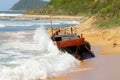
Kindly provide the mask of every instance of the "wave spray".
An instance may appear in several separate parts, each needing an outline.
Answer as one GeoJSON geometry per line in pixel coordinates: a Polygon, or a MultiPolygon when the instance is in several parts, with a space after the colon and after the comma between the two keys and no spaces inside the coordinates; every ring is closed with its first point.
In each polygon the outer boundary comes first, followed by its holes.
{"type": "Polygon", "coordinates": [[[53,42],[45,31],[43,27],[41,25],[41,27],[37,29],[33,37],[33,41],[27,41],[29,42],[24,41],[20,41],[20,40],[13,41],[6,43],[5,43],[1,46],[0,47],[1,53],[0,51],[0,56],[1,60],[2,60],[4,56],[4,59],[9,59],[8,61],[0,61],[0,80],[37,80],[42,79],[51,78],[69,71],[75,66],[79,64],[79,61],[77,60],[71,55],[66,52],[61,52],[53,42]]]}

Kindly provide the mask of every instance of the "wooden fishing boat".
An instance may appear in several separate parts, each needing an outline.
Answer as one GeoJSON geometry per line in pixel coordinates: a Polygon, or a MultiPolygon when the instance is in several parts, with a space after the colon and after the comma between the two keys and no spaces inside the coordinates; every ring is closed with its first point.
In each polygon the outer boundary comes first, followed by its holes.
{"type": "Polygon", "coordinates": [[[77,58],[81,60],[87,59],[95,57],[95,56],[91,50],[91,46],[90,46],[89,42],[85,41],[85,37],[84,39],[81,34],[81,36],[79,36],[75,34],[66,34],[62,35],[54,35],[52,38],[53,41],[55,42],[59,49],[65,52],[66,51],[71,54],[75,56],[77,58]]]}
{"type": "Polygon", "coordinates": [[[50,15],[50,19],[51,29],[52,37],[51,37],[54,43],[55,42],[57,46],[60,50],[61,50],[65,52],[66,51],[71,54],[77,58],[81,60],[87,59],[95,57],[95,56],[91,50],[91,46],[90,46],[89,42],[85,41],[85,37],[84,39],[82,33],[81,36],[76,35],[78,34],[73,33],[73,29],[71,27],[71,34],[68,34],[58,35],[58,32],[60,32],[60,30],[56,31],[53,35],[52,19],[50,15]]]}

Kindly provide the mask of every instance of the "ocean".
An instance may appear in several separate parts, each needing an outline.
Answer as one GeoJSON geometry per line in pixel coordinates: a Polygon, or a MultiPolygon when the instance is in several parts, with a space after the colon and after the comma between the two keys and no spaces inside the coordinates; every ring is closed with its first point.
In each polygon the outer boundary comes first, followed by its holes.
{"type": "MultiPolygon", "coordinates": [[[[57,47],[52,41],[46,32],[45,29],[47,29],[50,27],[50,23],[48,19],[37,20],[19,19],[0,19],[0,80],[37,80],[41,79],[52,78],[62,74],[67,73],[72,71],[76,71],[76,68],[73,68],[81,63],[71,55],[69,53],[60,51],[57,47]]],[[[74,20],[72,21],[61,20],[55,19],[57,20],[53,20],[53,28],[71,26],[79,24],[79,22],[74,20]]],[[[0,16],[19,16],[23,14],[23,12],[0,12],[0,16]]]]}
{"type": "Polygon", "coordinates": [[[26,12],[25,10],[16,10],[18,11],[14,10],[8,10],[6,11],[0,11],[0,16],[19,16],[26,12]]]}

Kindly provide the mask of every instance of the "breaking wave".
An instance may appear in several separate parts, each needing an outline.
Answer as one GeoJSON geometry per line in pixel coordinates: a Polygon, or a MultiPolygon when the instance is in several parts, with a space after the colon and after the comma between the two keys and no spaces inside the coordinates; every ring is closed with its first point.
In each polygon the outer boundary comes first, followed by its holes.
{"type": "Polygon", "coordinates": [[[54,44],[48,35],[45,31],[43,27],[39,27],[41,28],[37,29],[33,37],[33,41],[19,41],[21,40],[8,41],[8,42],[1,45],[0,48],[0,80],[35,80],[42,79],[51,78],[56,76],[67,72],[71,70],[74,66],[79,65],[79,61],[77,60],[71,55],[66,52],[64,53],[59,50],[55,44],[54,46],[54,44]]]}
{"type": "Polygon", "coordinates": [[[5,25],[1,24],[0,23],[0,28],[3,27],[5,27],[5,25]]]}

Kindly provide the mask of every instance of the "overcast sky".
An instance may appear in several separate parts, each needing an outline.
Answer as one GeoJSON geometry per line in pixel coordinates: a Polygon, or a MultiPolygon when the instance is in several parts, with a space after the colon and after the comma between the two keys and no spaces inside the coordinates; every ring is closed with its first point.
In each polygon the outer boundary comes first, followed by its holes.
{"type": "MultiPolygon", "coordinates": [[[[0,0],[0,11],[5,10],[9,10],[13,5],[14,4],[18,1],[20,0],[0,0]]],[[[42,0],[45,1],[51,1],[49,0],[42,0]]]]}

